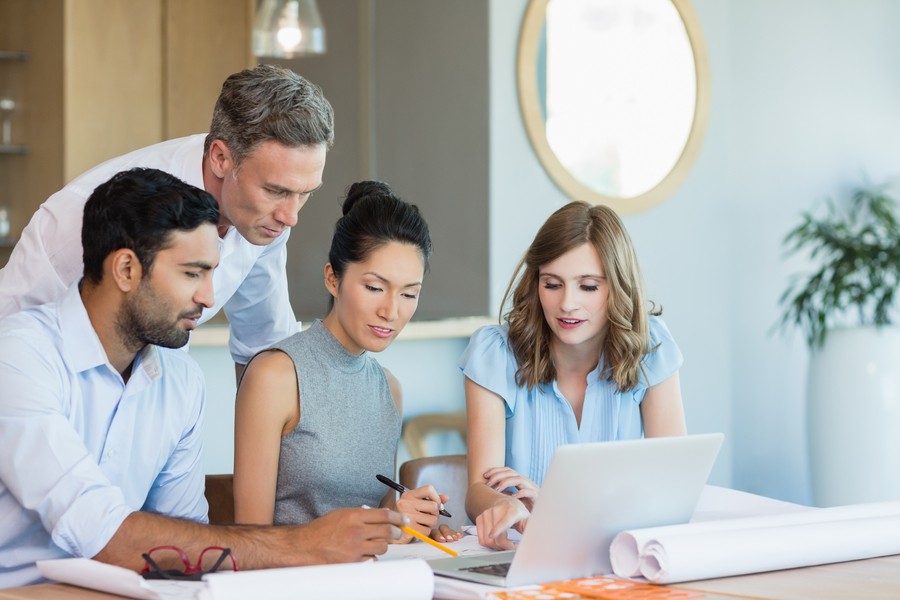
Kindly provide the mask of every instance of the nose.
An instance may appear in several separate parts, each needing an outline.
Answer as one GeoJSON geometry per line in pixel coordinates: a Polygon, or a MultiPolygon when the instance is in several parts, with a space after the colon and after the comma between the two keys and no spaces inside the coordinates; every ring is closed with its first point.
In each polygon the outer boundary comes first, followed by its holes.
{"type": "Polygon", "coordinates": [[[397,319],[399,311],[399,307],[397,299],[392,295],[387,295],[379,308],[378,316],[385,321],[391,322],[397,319]]]}
{"type": "Polygon", "coordinates": [[[212,276],[203,278],[203,279],[194,296],[194,301],[198,304],[206,308],[211,308],[214,304],[214,289],[212,276]]]}
{"type": "Polygon", "coordinates": [[[305,203],[305,195],[302,200],[300,195],[291,195],[276,211],[274,216],[277,221],[287,227],[293,227],[297,224],[299,212],[305,203]]]}
{"type": "Polygon", "coordinates": [[[575,289],[571,286],[566,285],[563,290],[561,309],[565,312],[569,312],[577,308],[577,302],[576,298],[577,294],[575,289]]]}

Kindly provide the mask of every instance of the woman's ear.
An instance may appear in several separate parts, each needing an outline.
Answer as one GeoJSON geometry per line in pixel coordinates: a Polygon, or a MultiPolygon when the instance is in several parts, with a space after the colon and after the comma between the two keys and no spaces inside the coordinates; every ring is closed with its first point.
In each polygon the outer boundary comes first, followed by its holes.
{"type": "Polygon", "coordinates": [[[127,293],[134,291],[140,284],[142,277],[142,266],[134,251],[130,249],[124,248],[115,251],[108,256],[106,260],[109,264],[110,275],[112,280],[122,292],[127,293]]]}
{"type": "Polygon", "coordinates": [[[339,281],[336,274],[333,269],[331,264],[327,263],[324,268],[324,279],[325,287],[334,298],[338,296],[339,281]]]}

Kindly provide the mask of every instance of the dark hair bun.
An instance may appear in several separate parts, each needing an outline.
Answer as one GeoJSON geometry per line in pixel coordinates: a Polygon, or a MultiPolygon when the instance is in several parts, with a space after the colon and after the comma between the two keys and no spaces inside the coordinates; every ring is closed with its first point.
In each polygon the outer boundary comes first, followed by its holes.
{"type": "Polygon", "coordinates": [[[368,180],[357,182],[352,184],[347,191],[342,210],[342,215],[347,215],[356,203],[363,198],[394,197],[394,192],[388,184],[381,181],[368,180]]]}

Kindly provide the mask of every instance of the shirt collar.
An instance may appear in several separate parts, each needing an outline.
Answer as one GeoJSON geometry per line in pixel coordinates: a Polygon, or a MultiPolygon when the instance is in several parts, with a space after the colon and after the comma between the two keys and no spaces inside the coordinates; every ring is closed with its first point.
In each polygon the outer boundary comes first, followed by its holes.
{"type": "MultiPolygon", "coordinates": [[[[108,357],[90,320],[80,295],[78,283],[74,283],[59,302],[59,324],[63,347],[68,363],[78,373],[109,364],[108,357]]],[[[134,371],[142,368],[150,380],[159,379],[163,373],[156,345],[147,345],[135,357],[134,371]]]]}

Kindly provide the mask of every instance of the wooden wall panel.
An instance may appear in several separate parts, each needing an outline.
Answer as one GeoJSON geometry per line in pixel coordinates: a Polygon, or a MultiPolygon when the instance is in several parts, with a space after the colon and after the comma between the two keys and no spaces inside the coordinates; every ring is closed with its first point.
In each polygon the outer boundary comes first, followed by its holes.
{"type": "Polygon", "coordinates": [[[162,116],[163,88],[162,15],[162,0],[143,0],[139,2],[123,2],[119,0],[65,0],[64,82],[65,154],[65,177],[67,181],[100,162],[134,149],[161,141],[163,137],[162,116]]]}
{"type": "Polygon", "coordinates": [[[253,0],[165,0],[165,29],[164,48],[166,72],[165,79],[164,133],[166,139],[208,131],[212,111],[223,82],[228,75],[255,64],[251,52],[252,17],[254,4],[253,0]]]}

